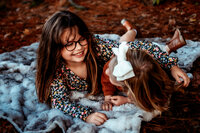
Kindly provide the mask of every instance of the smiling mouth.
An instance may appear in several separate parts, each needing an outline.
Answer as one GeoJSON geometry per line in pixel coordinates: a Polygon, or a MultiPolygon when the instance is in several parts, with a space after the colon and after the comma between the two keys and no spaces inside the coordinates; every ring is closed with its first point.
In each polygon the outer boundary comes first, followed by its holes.
{"type": "Polygon", "coordinates": [[[79,52],[75,54],[72,55],[76,56],[82,56],[84,53],[84,51],[80,51],[82,52],[79,52]]]}
{"type": "Polygon", "coordinates": [[[79,55],[83,54],[83,51],[80,52],[75,54],[75,55],[79,55]]]}

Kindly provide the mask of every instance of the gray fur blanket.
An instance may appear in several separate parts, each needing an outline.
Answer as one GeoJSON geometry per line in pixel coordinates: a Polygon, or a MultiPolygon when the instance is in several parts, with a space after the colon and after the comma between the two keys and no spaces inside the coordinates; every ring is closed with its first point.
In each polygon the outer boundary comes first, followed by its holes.
{"type": "MultiPolygon", "coordinates": [[[[12,123],[19,133],[20,132],[28,133],[35,132],[49,132],[57,127],[61,128],[63,132],[72,133],[97,133],[95,132],[104,133],[122,133],[136,132],[136,133],[140,131],[141,121],[149,121],[158,114],[155,112],[149,113],[142,110],[131,104],[126,104],[119,106],[114,107],[112,111],[102,111],[100,107],[103,100],[103,96],[93,97],[86,98],[84,93],[76,93],[78,92],[72,94],[71,100],[75,100],[81,104],[89,106],[93,108],[97,111],[105,113],[109,118],[103,125],[99,126],[94,126],[96,125],[86,123],[79,119],[74,118],[73,120],[71,116],[66,115],[60,111],[55,109],[51,109],[47,106],[38,102],[36,94],[35,85],[35,76],[36,68],[35,70],[36,60],[36,51],[39,43],[34,43],[29,46],[25,46],[15,51],[6,53],[0,54],[0,117],[7,120],[12,123]]],[[[193,62],[200,56],[200,42],[196,42],[187,40],[187,45],[179,49],[177,54],[171,53],[179,58],[179,66],[188,72],[192,67],[193,62]]],[[[167,41],[160,38],[150,38],[146,40],[157,42],[163,44],[167,41]]],[[[119,36],[114,34],[105,34],[101,36],[103,37],[113,39],[119,39],[119,36]]]]}

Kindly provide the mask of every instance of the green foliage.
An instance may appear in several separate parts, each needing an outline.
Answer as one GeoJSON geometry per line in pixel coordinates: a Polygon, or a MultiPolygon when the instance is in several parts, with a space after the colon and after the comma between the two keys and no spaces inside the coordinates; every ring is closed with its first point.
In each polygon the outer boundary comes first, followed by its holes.
{"type": "Polygon", "coordinates": [[[165,0],[153,0],[153,5],[158,5],[163,1],[165,0]]]}
{"type": "Polygon", "coordinates": [[[35,7],[39,5],[43,2],[45,1],[43,0],[33,0],[31,3],[30,8],[35,7]]]}

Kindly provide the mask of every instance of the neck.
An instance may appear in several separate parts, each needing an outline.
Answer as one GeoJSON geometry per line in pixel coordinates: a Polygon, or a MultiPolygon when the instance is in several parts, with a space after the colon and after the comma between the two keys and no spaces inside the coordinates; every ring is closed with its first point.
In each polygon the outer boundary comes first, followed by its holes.
{"type": "Polygon", "coordinates": [[[86,64],[84,63],[86,62],[77,62],[79,63],[75,62],[68,62],[67,65],[69,68],[73,67],[74,68],[79,67],[86,64]]]}
{"type": "Polygon", "coordinates": [[[70,70],[74,72],[75,74],[81,78],[86,79],[87,77],[87,70],[86,63],[84,62],[76,63],[72,62],[74,63],[68,62],[67,67],[71,69],[70,70]]]}

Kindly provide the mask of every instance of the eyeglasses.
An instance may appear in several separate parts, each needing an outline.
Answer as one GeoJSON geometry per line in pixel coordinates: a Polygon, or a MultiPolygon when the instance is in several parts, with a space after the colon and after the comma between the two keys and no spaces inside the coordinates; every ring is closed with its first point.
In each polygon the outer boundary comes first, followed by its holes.
{"type": "Polygon", "coordinates": [[[69,51],[73,51],[76,47],[78,42],[81,46],[83,46],[87,45],[87,41],[86,38],[82,38],[84,37],[81,38],[77,41],[72,41],[66,42],[68,43],[63,46],[69,51]]]}

